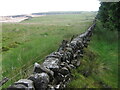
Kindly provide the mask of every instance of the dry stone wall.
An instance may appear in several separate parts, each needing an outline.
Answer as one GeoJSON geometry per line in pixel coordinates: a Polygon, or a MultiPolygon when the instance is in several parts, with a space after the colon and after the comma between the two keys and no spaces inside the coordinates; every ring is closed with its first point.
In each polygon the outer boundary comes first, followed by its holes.
{"type": "Polygon", "coordinates": [[[93,32],[93,30],[96,24],[94,20],[92,25],[83,33],[74,38],[73,36],[70,41],[64,40],[62,42],[59,48],[56,52],[54,52],[47,56],[42,64],[35,63],[34,65],[33,74],[31,75],[26,79],[20,79],[20,80],[16,82],[12,85],[7,88],[7,90],[51,90],[64,89],[69,81],[71,80],[71,69],[73,69],[79,66],[82,63],[80,63],[83,56],[83,48],[87,48],[88,45],[90,41],[90,37],[92,36],[93,32]]]}

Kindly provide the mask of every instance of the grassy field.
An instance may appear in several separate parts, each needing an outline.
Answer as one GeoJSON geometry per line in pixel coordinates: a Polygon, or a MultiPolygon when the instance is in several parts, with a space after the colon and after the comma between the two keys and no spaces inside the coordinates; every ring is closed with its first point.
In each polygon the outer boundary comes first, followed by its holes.
{"type": "Polygon", "coordinates": [[[74,35],[75,35],[79,34],[83,32],[92,24],[92,20],[93,20],[96,14],[97,13],[89,12],[84,12],[84,13],[73,15],[55,15],[45,16],[33,18],[29,20],[24,21],[20,23],[3,23],[2,28],[3,26],[2,35],[2,73],[3,77],[6,77],[11,78],[9,82],[4,85],[3,87],[5,87],[12,83],[14,81],[18,80],[18,79],[27,77],[26,73],[27,71],[26,70],[30,67],[32,67],[34,62],[41,62],[44,60],[45,56],[56,50],[59,46],[62,40],[65,39],[70,40],[70,38],[74,35]],[[25,72],[23,75],[23,71],[25,72]]]}
{"type": "Polygon", "coordinates": [[[117,88],[118,86],[118,32],[116,31],[112,31],[105,29],[102,27],[100,22],[97,22],[97,25],[95,29],[94,34],[92,37],[89,47],[86,50],[85,48],[85,52],[83,60],[81,60],[81,66],[76,69],[72,71],[73,75],[73,79],[68,85],[69,88],[117,88]]]}

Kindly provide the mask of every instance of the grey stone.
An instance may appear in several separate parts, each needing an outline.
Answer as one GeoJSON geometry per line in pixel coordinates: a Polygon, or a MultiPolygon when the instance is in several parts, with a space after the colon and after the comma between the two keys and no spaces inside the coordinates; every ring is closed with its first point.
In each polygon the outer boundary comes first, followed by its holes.
{"type": "Polygon", "coordinates": [[[17,90],[35,90],[34,86],[33,85],[33,81],[26,79],[20,79],[20,80],[14,83],[15,84],[11,86],[6,90],[14,90],[12,89],[17,90]]]}
{"type": "Polygon", "coordinates": [[[54,73],[54,72],[44,66],[37,63],[35,63],[34,66],[34,71],[33,69],[34,73],[40,73],[44,72],[48,74],[49,75],[51,79],[53,79],[54,73]]]}
{"type": "Polygon", "coordinates": [[[37,73],[32,75],[27,79],[29,79],[33,81],[34,82],[35,90],[45,90],[47,88],[49,81],[49,77],[47,73],[37,73]]]}
{"type": "Polygon", "coordinates": [[[59,73],[63,74],[61,75],[66,75],[70,73],[68,69],[66,67],[62,67],[59,71],[59,73]]]}

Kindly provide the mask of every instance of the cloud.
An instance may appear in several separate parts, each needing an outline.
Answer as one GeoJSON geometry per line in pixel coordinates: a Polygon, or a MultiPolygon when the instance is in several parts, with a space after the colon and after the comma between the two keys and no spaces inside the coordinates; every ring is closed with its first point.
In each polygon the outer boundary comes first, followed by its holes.
{"type": "Polygon", "coordinates": [[[55,11],[97,11],[100,5],[98,0],[1,0],[0,11],[0,16],[5,15],[10,15],[21,14],[25,14],[39,12],[55,11]]]}

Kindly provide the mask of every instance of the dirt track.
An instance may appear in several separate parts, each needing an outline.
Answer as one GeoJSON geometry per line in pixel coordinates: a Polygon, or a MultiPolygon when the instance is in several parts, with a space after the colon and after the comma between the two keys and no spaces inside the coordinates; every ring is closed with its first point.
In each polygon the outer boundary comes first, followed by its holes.
{"type": "MultiPolygon", "coordinates": [[[[14,18],[11,16],[0,16],[0,22],[6,23],[10,23],[8,22],[12,23],[16,22],[20,22],[29,18],[30,17],[21,16],[23,17],[14,17],[14,18]]],[[[46,16],[44,15],[29,15],[27,16],[35,17],[46,16]]]]}

